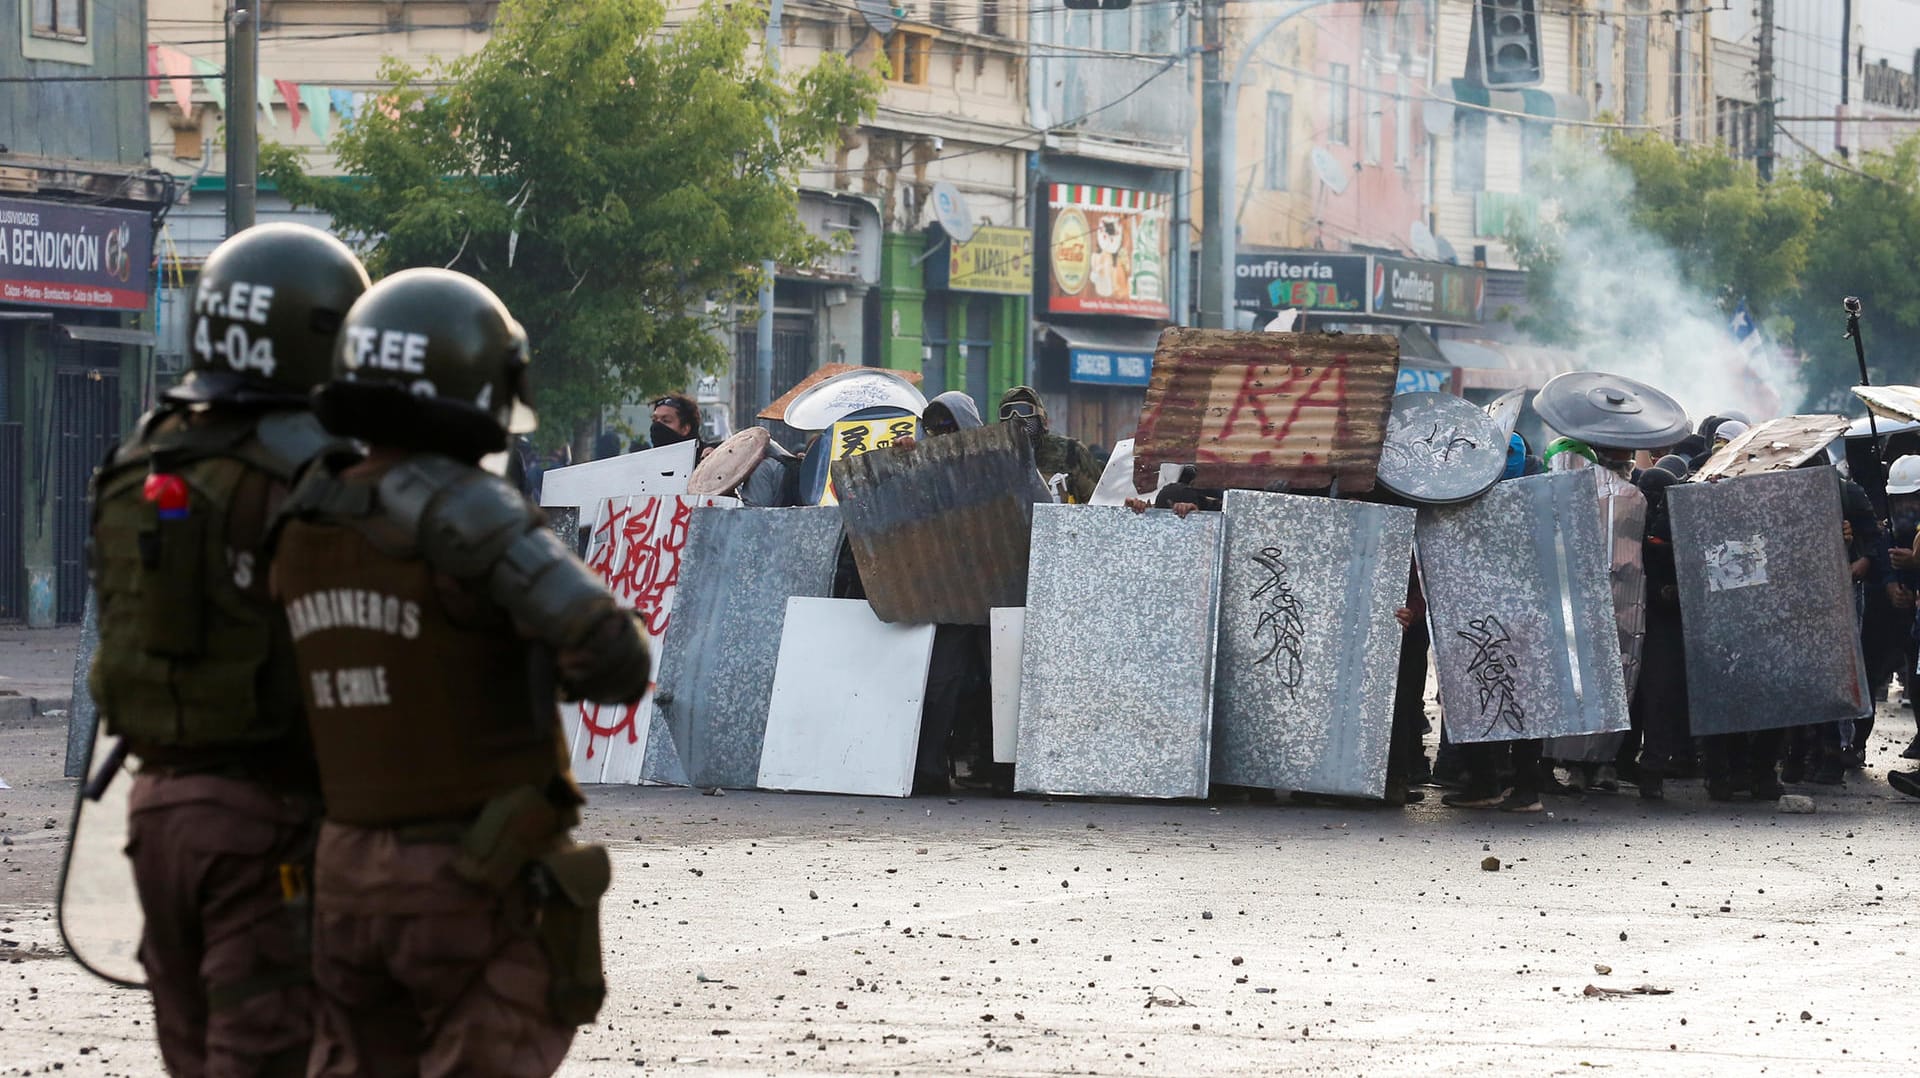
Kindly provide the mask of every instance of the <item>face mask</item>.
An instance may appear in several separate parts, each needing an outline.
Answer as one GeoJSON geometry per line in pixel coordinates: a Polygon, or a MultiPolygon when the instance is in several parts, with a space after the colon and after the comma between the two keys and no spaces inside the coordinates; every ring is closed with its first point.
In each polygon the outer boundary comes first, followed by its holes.
{"type": "Polygon", "coordinates": [[[682,434],[667,426],[658,422],[653,422],[650,427],[650,441],[655,448],[676,444],[688,440],[692,435],[682,434]]]}

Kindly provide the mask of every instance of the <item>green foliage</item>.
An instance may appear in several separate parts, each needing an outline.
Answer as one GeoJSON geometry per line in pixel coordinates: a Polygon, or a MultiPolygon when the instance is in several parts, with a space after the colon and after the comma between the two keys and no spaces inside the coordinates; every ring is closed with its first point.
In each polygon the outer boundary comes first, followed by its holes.
{"type": "Polygon", "coordinates": [[[694,370],[716,370],[725,363],[731,305],[755,294],[761,260],[806,266],[828,249],[799,222],[795,174],[873,110],[879,81],[831,53],[809,69],[782,80],[760,58],[765,3],[706,0],[669,33],[663,0],[508,0],[485,49],[425,71],[390,62],[382,74],[392,88],[332,141],[345,179],[310,176],[295,153],[278,145],[263,149],[263,171],[292,202],[328,212],[338,232],[358,244],[376,276],[414,266],[450,266],[478,277],[498,293],[529,332],[534,348],[533,376],[549,445],[613,406],[684,385],[694,370]]]}

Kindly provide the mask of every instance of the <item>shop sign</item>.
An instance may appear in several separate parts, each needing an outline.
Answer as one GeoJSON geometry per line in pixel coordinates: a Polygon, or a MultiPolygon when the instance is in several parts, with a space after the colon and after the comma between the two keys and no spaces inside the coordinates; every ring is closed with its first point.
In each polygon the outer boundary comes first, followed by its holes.
{"type": "Polygon", "coordinates": [[[151,281],[152,220],[146,213],[47,202],[0,198],[0,303],[88,309],[143,310],[147,307],[151,281]]]}
{"type": "Polygon", "coordinates": [[[1485,277],[1481,269],[1450,264],[1374,256],[1371,314],[1429,323],[1478,324],[1482,317],[1485,277]]]}
{"type": "Polygon", "coordinates": [[[1235,300],[1237,309],[1256,311],[1298,310],[1359,313],[1365,311],[1368,263],[1366,254],[1334,253],[1315,251],[1281,251],[1264,253],[1248,252],[1236,254],[1235,277],[1235,300]]]}
{"type": "Polygon", "coordinates": [[[1049,286],[1046,310],[1058,314],[1118,315],[1161,320],[1171,317],[1167,266],[1171,196],[1127,189],[1058,183],[1051,185],[1049,207],[1049,286]]]}
{"type": "Polygon", "coordinates": [[[1414,393],[1446,391],[1448,380],[1448,371],[1419,368],[1406,368],[1402,367],[1398,372],[1394,391],[1396,395],[1414,393]]]}
{"type": "Polygon", "coordinates": [[[1033,239],[1028,230],[1002,227],[979,227],[965,243],[948,241],[947,258],[931,258],[928,263],[928,287],[932,290],[1025,296],[1032,292],[1033,260],[1033,239]]]}
{"type": "Polygon", "coordinates": [[[1084,384],[1143,387],[1149,385],[1153,357],[1152,353],[1073,347],[1068,352],[1070,382],[1084,384]]]}

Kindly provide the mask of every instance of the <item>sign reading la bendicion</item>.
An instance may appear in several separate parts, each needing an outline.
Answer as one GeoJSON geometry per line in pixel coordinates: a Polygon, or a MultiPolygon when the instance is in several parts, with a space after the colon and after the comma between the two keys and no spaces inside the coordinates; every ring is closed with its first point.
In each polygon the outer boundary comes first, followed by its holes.
{"type": "Polygon", "coordinates": [[[0,198],[0,303],[88,309],[142,310],[147,308],[150,283],[152,225],[149,216],[140,212],[0,198]]]}

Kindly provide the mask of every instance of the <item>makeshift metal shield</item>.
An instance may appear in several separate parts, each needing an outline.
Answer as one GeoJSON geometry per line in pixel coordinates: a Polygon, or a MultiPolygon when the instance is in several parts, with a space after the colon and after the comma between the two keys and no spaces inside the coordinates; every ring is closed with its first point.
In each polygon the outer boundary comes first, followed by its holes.
{"type": "Polygon", "coordinates": [[[1505,436],[1510,437],[1516,430],[1526,402],[1527,389],[1515,389],[1503,394],[1487,405],[1484,409],[1500,428],[1505,436]]]}
{"type": "Polygon", "coordinates": [[[684,764],[684,781],[696,786],[750,788],[758,782],[766,725],[789,598],[831,596],[841,534],[840,513],[830,507],[770,509],[694,509],[681,557],[672,632],[667,634],[656,678],[655,711],[678,753],[657,757],[649,751],[643,779],[671,783],[674,763],[684,764]]]}
{"type": "Polygon", "coordinates": [[[1851,390],[1875,415],[1897,421],[1920,421],[1920,387],[1908,386],[1856,386],[1851,390]]]}
{"type": "Polygon", "coordinates": [[[1026,598],[1031,524],[1034,505],[1052,500],[1034,466],[1032,449],[1018,424],[998,423],[920,441],[910,450],[863,454],[833,462],[832,473],[849,544],[868,600],[881,621],[895,623],[988,625],[991,608],[1023,606],[1026,598]]]}
{"type": "MultiPolygon", "coordinates": [[[[1596,477],[1601,509],[1610,539],[1610,580],[1626,698],[1632,701],[1638,681],[1646,630],[1646,580],[1643,556],[1647,502],[1637,487],[1607,469],[1590,469],[1596,477]]],[[[1547,759],[1593,762],[1613,762],[1622,738],[1620,733],[1550,739],[1544,750],[1547,759]]]]}
{"type": "Polygon", "coordinates": [[[1474,502],[1462,506],[1425,508],[1418,513],[1417,544],[1448,736],[1456,744],[1601,733],[1628,729],[1629,721],[1609,569],[1609,537],[1603,525],[1595,470],[1506,480],[1474,502]]]}
{"type": "Polygon", "coordinates": [[[734,493],[766,455],[771,434],[763,427],[749,427],[736,432],[715,448],[694,469],[688,480],[686,494],[730,495],[734,493]]]}
{"type": "Polygon", "coordinates": [[[1629,449],[1654,449],[1672,446],[1686,436],[1690,427],[1684,408],[1670,396],[1646,384],[1619,375],[1590,371],[1575,371],[1554,376],[1540,390],[1533,401],[1536,413],[1555,431],[1598,448],[1629,449]]]}
{"type": "Polygon", "coordinates": [[[1692,477],[1695,481],[1710,481],[1741,476],[1791,471],[1824,452],[1829,445],[1846,435],[1851,421],[1842,416],[1814,414],[1778,418],[1750,428],[1717,451],[1692,477]]]}
{"type": "Polygon", "coordinates": [[[1489,414],[1464,399],[1445,393],[1425,392],[1398,395],[1394,398],[1378,469],[1378,481],[1383,488],[1419,504],[1451,504],[1477,498],[1501,478],[1507,462],[1508,438],[1489,414]]]}
{"type": "Polygon", "coordinates": [[[1161,334],[1135,444],[1134,486],[1142,492],[1157,488],[1160,464],[1195,464],[1198,487],[1268,489],[1282,483],[1297,491],[1337,486],[1341,494],[1356,494],[1372,489],[1398,369],[1399,337],[1306,333],[1266,333],[1174,328],[1161,334]]]}
{"type": "Polygon", "coordinates": [[[1222,520],[1218,513],[1194,513],[1183,520],[1168,510],[1136,515],[1123,508],[1041,504],[1034,509],[1032,556],[1024,630],[1015,785],[1030,792],[1160,798],[1203,797],[1207,792],[1222,520]]]}
{"type": "MultiPolygon", "coordinates": [[[[801,396],[827,380],[849,373],[874,369],[852,364],[828,363],[816,368],[757,414],[758,419],[786,422],[787,408],[801,396]]],[[[923,376],[917,371],[892,372],[917,387],[923,380],[923,376]]]]}
{"type": "Polygon", "coordinates": [[[1276,494],[1229,491],[1224,502],[1225,538],[1215,692],[1212,779],[1222,783],[1378,799],[1384,793],[1401,631],[1393,612],[1404,603],[1416,517],[1410,508],[1276,494]]]}
{"type": "Polygon", "coordinates": [[[1842,506],[1838,474],[1829,466],[1704,483],[1690,482],[1668,490],[1684,634],[1691,728],[1696,737],[1856,719],[1872,709],[1856,619],[1854,591],[1841,532],[1842,506]]]}
{"type": "Polygon", "coordinates": [[[111,982],[137,987],[146,985],[145,972],[137,954],[145,923],[130,860],[126,855],[129,794],[133,777],[126,753],[117,739],[110,738],[101,726],[82,771],[86,776],[77,797],[60,882],[58,917],[60,931],[67,948],[85,969],[111,982]]]}
{"type": "Polygon", "coordinates": [[[786,404],[781,420],[799,430],[823,431],[858,412],[878,408],[894,408],[918,417],[926,408],[927,400],[917,387],[903,374],[884,368],[858,367],[828,378],[798,393],[786,404]]]}

